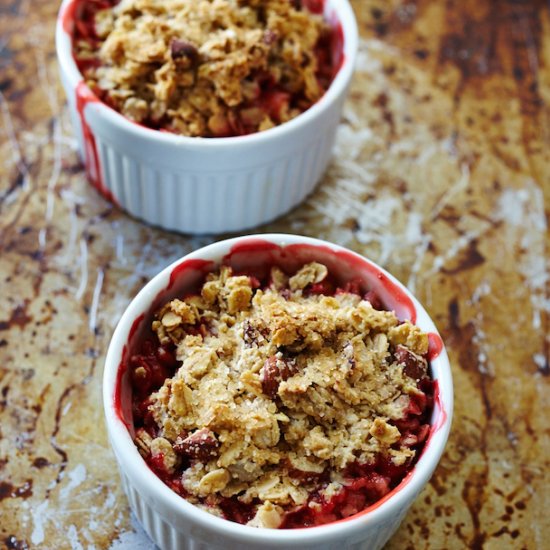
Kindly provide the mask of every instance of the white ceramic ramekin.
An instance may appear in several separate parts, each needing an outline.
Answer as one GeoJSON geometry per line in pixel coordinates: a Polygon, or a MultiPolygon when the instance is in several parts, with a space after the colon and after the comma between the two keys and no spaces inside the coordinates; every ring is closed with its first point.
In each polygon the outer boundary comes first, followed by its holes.
{"type": "Polygon", "coordinates": [[[326,19],[342,29],[343,55],[341,66],[329,89],[317,103],[293,120],[267,131],[241,137],[219,138],[191,138],[154,130],[135,124],[97,99],[83,81],[72,54],[72,34],[75,5],[79,0],[64,0],[59,13],[56,31],[56,47],[62,83],[66,93],[73,126],[90,182],[107,198],[132,215],[146,222],[166,229],[189,233],[217,233],[242,230],[271,220],[285,213],[304,199],[313,189],[328,165],[343,104],[352,74],[358,42],[356,21],[348,0],[326,0],[324,10],[326,19]]]}
{"type": "Polygon", "coordinates": [[[168,267],[150,281],[130,304],[118,323],[108,350],[104,374],[103,398],[109,437],[131,507],[154,542],[164,550],[245,549],[269,550],[274,549],[378,549],[386,542],[397,528],[415,498],[429,480],[442,454],[450,429],[453,406],[452,378],[448,357],[435,327],[425,310],[404,286],[388,273],[365,258],[336,245],[310,238],[290,235],[258,235],[226,240],[195,251],[168,267]],[[178,296],[199,283],[205,272],[225,262],[237,269],[251,268],[256,269],[267,262],[284,264],[296,268],[311,260],[323,261],[332,273],[338,274],[346,281],[357,277],[378,294],[388,309],[393,309],[400,319],[410,319],[430,335],[431,373],[437,384],[431,432],[422,454],[412,470],[398,486],[379,502],[351,518],[322,526],[292,530],[259,529],[234,523],[212,515],[192,505],[167,487],[147,466],[132,441],[131,400],[126,361],[136,350],[142,333],[150,323],[152,312],[166,301],[178,296]]]}

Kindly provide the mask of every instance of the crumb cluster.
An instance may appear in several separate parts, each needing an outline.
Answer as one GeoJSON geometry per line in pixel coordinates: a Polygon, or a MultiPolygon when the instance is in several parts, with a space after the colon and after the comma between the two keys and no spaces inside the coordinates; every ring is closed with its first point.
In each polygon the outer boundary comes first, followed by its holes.
{"type": "Polygon", "coordinates": [[[175,346],[179,369],[151,395],[147,406],[157,428],[154,438],[143,427],[137,431],[137,443],[144,456],[160,457],[164,470],[179,477],[187,499],[219,514],[219,502],[230,497],[257,507],[249,525],[278,528],[287,510],[306,505],[315,506],[310,497],[315,492],[327,501],[346,484],[346,473],[352,464],[373,464],[381,455],[398,467],[411,461],[416,451],[397,426],[414,404],[415,396],[423,395],[417,384],[427,375],[428,336],[408,321],[400,322],[392,311],[377,310],[359,294],[340,290],[329,296],[312,291],[327,278],[327,267],[312,261],[290,277],[278,268],[272,268],[269,285],[261,288],[253,277],[233,274],[228,266],[208,275],[200,294],[170,301],[157,312],[152,327],[161,345],[175,346]]]}
{"type": "Polygon", "coordinates": [[[131,120],[150,126],[188,136],[212,137],[238,135],[265,130],[293,118],[308,108],[321,97],[328,86],[332,75],[330,44],[330,29],[321,16],[303,8],[300,1],[277,0],[124,0],[117,2],[85,2],[84,19],[77,22],[75,33],[75,57],[88,83],[107,102],[131,120]]]}

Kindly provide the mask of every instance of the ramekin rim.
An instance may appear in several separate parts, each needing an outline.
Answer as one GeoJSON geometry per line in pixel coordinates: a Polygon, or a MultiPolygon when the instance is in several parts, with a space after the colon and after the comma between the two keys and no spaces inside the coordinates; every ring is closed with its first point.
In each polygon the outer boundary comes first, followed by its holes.
{"type": "Polygon", "coordinates": [[[451,426],[453,410],[453,386],[451,368],[444,344],[439,355],[431,361],[432,370],[436,371],[440,394],[445,414],[441,414],[442,423],[432,434],[429,446],[422,454],[412,470],[398,486],[399,490],[377,507],[346,520],[318,526],[291,530],[265,530],[235,523],[215,516],[183,499],[163,483],[148,467],[138,452],[125,425],[117,416],[113,405],[116,388],[116,381],[121,360],[123,348],[128,338],[131,325],[138,316],[148,311],[154,298],[167,286],[172,270],[184,261],[191,259],[216,259],[218,263],[234,244],[251,239],[260,239],[283,246],[299,244],[328,247],[334,251],[344,251],[352,254],[378,269],[407,294],[412,300],[423,325],[432,332],[439,334],[431,317],[410,291],[397,279],[373,261],[345,247],[320,239],[291,234],[254,234],[222,240],[200,248],[182,257],[165,268],[150,280],[132,300],[120,318],[108,348],[103,379],[103,399],[109,437],[113,449],[121,467],[139,477],[142,488],[149,493],[153,493],[168,507],[186,516],[189,521],[227,537],[257,543],[265,541],[267,531],[271,545],[283,545],[290,542],[312,542],[351,536],[361,531],[381,517],[385,517],[414,499],[416,494],[425,486],[442,456],[451,426]]]}
{"type": "MultiPolygon", "coordinates": [[[[148,139],[167,145],[178,147],[224,149],[228,147],[245,146],[250,143],[256,144],[277,139],[281,136],[293,131],[322,115],[344,94],[353,74],[357,54],[359,37],[356,19],[349,0],[327,0],[331,2],[330,8],[336,13],[343,32],[345,58],[337,73],[326,92],[316,103],[293,119],[265,131],[241,136],[205,138],[179,135],[150,128],[134,123],[99,99],[90,106],[99,110],[110,123],[119,127],[129,134],[148,139]]],[[[76,90],[77,85],[84,80],[77,66],[72,53],[72,38],[63,27],[63,14],[76,0],[63,0],[57,16],[55,39],[57,55],[61,71],[68,77],[72,89],[76,90]]]]}

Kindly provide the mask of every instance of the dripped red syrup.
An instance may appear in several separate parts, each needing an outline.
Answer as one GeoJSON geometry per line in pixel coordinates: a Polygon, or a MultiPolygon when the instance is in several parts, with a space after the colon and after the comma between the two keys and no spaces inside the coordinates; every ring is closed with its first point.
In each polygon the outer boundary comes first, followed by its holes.
{"type": "Polygon", "coordinates": [[[429,361],[436,359],[440,354],[443,348],[443,343],[441,337],[436,333],[428,333],[429,346],[428,357],[429,361]]]}
{"type": "MultiPolygon", "coordinates": [[[[95,137],[86,119],[85,112],[87,105],[94,103],[103,103],[87,85],[84,81],[80,81],[77,85],[75,90],[76,100],[76,109],[80,119],[82,131],[85,169],[88,181],[96,188],[105,199],[117,205],[118,203],[110,190],[105,186],[102,175],[101,165],[96,143],[95,137]]],[[[79,23],[77,12],[81,6],[81,2],[76,0],[65,5],[59,15],[63,30],[72,38],[75,31],[75,27],[79,23]]]]}
{"type": "Polygon", "coordinates": [[[121,359],[118,369],[115,383],[114,398],[113,404],[116,416],[128,427],[129,427],[127,422],[122,411],[122,400],[121,396],[123,380],[124,375],[127,370],[127,363],[128,349],[126,345],[123,348],[121,359]]]}
{"type": "MultiPolygon", "coordinates": [[[[374,464],[351,464],[346,473],[346,484],[340,493],[325,501],[318,492],[311,495],[309,501],[317,504],[315,509],[307,505],[287,512],[281,528],[300,528],[349,520],[370,512],[377,508],[408,484],[415,464],[429,446],[433,436],[446,422],[447,415],[440,397],[438,382],[430,379],[422,379],[419,384],[419,389],[422,393],[411,400],[410,411],[403,420],[396,421],[403,437],[417,436],[418,440],[411,446],[418,451],[413,461],[398,467],[380,455],[374,464]],[[435,424],[429,425],[431,415],[436,416],[435,424]]],[[[325,290],[331,294],[340,291],[364,293],[366,289],[361,287],[361,273],[367,272],[390,296],[390,300],[403,305],[410,316],[416,318],[416,311],[413,304],[399,287],[393,283],[381,272],[361,258],[345,251],[336,252],[326,246],[305,244],[281,246],[259,238],[243,239],[223,258],[222,264],[231,266],[236,273],[249,275],[258,283],[254,286],[262,288],[269,285],[269,270],[275,264],[289,272],[309,261],[316,260],[325,263],[331,273],[331,266],[339,269],[338,277],[325,290]]],[[[160,305],[185,290],[198,291],[197,281],[215,268],[215,263],[203,260],[186,260],[175,267],[171,274],[169,284],[155,299],[155,304],[160,305]],[[191,281],[191,288],[186,285],[186,281],[191,281]]],[[[256,503],[245,505],[234,498],[224,499],[220,506],[226,519],[244,524],[254,516],[256,503]]],[[[146,460],[162,481],[183,497],[187,497],[177,474],[168,474],[161,469],[162,461],[146,460]]],[[[437,334],[431,333],[429,358],[434,360],[441,352],[443,344],[437,334]]],[[[134,417],[134,426],[155,430],[148,422],[147,418],[138,413],[138,417],[134,417]]],[[[133,326],[139,325],[142,319],[137,319],[133,326]]],[[[129,346],[135,348],[136,343],[129,342],[129,346]]],[[[327,481],[322,478],[321,489],[327,481]]],[[[131,330],[133,337],[137,330],[131,330]]]]}
{"type": "MultiPolygon", "coordinates": [[[[413,302],[403,289],[394,283],[375,266],[356,254],[343,250],[336,251],[326,246],[306,244],[294,244],[283,246],[257,238],[244,240],[233,246],[230,251],[223,259],[223,263],[230,266],[237,271],[243,271],[245,264],[259,271],[258,279],[264,278],[273,265],[277,265],[289,273],[294,272],[303,265],[311,261],[323,261],[327,266],[329,273],[336,274],[338,284],[342,286],[352,279],[357,279],[359,273],[368,273],[369,279],[377,281],[376,285],[383,289],[384,293],[382,297],[384,305],[388,306],[383,298],[389,297],[391,303],[389,309],[394,309],[400,320],[409,320],[415,324],[417,316],[416,309],[413,302]],[[250,255],[254,256],[254,260],[250,261],[250,255]]],[[[367,292],[371,288],[363,288],[362,292],[367,292]]]]}
{"type": "Polygon", "coordinates": [[[97,148],[95,137],[86,119],[85,110],[87,105],[95,103],[102,103],[98,97],[93,93],[85,82],[82,81],[77,84],[76,91],[76,108],[81,122],[83,141],[85,166],[87,177],[90,182],[101,194],[106,199],[116,204],[116,201],[110,190],[105,186],[102,176],[100,160],[97,148]]]}
{"type": "Polygon", "coordinates": [[[331,50],[333,58],[332,62],[333,64],[333,79],[342,67],[346,59],[344,51],[344,35],[342,26],[339,21],[335,21],[332,28],[331,41],[331,50]]]}
{"type": "Polygon", "coordinates": [[[63,30],[70,36],[72,36],[74,25],[76,8],[79,1],[74,0],[66,4],[62,8],[59,15],[59,19],[61,20],[63,30]]]}
{"type": "Polygon", "coordinates": [[[433,426],[427,441],[424,448],[424,452],[428,446],[434,433],[435,433],[446,423],[448,415],[446,410],[441,399],[441,395],[438,382],[436,379],[434,382],[434,410],[438,411],[438,418],[437,422],[433,426]]]}
{"type": "MultiPolygon", "coordinates": [[[[129,353],[127,343],[123,348],[121,359],[118,369],[115,385],[113,406],[117,417],[125,424],[127,428],[130,428],[131,422],[127,420],[123,410],[122,401],[123,378],[128,368],[128,359],[129,353]]],[[[128,337],[128,343],[133,341],[146,315],[142,314],[134,320],[130,329],[128,337]]]]}
{"type": "Polygon", "coordinates": [[[198,259],[192,259],[190,260],[186,260],[177,265],[172,271],[170,275],[169,283],[166,289],[167,291],[172,289],[175,283],[182,273],[190,270],[194,271],[198,271],[205,274],[213,269],[215,265],[214,262],[198,259]]]}

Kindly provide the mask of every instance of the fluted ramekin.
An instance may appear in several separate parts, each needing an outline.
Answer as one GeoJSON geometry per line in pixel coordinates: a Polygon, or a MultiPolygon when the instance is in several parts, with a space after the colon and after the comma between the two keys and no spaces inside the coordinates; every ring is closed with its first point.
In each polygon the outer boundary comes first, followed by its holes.
{"type": "Polygon", "coordinates": [[[185,233],[217,233],[243,230],[274,219],[298,204],[312,191],[328,165],[343,104],[352,75],[358,41],[356,21],[348,0],[326,0],[324,6],[325,17],[343,40],[342,63],[328,90],[318,102],[293,120],[263,132],[239,137],[219,138],[200,138],[180,136],[147,128],[132,122],[99,100],[84,82],[73,57],[72,38],[76,0],[64,0],[58,16],[56,32],[56,47],[63,87],[66,93],[73,126],[89,180],[103,196],[134,216],[152,225],[185,233]]]}
{"type": "Polygon", "coordinates": [[[104,373],[103,392],[107,429],[130,505],[150,537],[164,550],[247,549],[256,550],[287,549],[379,549],[397,529],[411,504],[430,478],[442,454],[450,428],[453,406],[453,388],[449,361],[439,334],[425,310],[406,288],[388,273],[369,260],[344,248],[324,241],[293,235],[257,235],[221,241],[193,252],[165,269],[151,280],[132,301],[120,319],[109,346],[104,373]],[[170,489],[149,468],[132,441],[131,391],[126,368],[127,358],[137,351],[142,334],[150,324],[153,311],[168,300],[184,294],[200,282],[205,273],[222,264],[230,265],[236,269],[258,269],[264,264],[281,264],[292,269],[314,260],[322,262],[344,281],[358,278],[379,295],[386,307],[394,310],[401,320],[409,319],[430,335],[430,373],[436,382],[435,401],[429,437],[416,464],[397,487],[375,504],[348,519],[316,527],[288,530],[277,530],[249,527],[217,517],[191,504],[170,489]]]}

